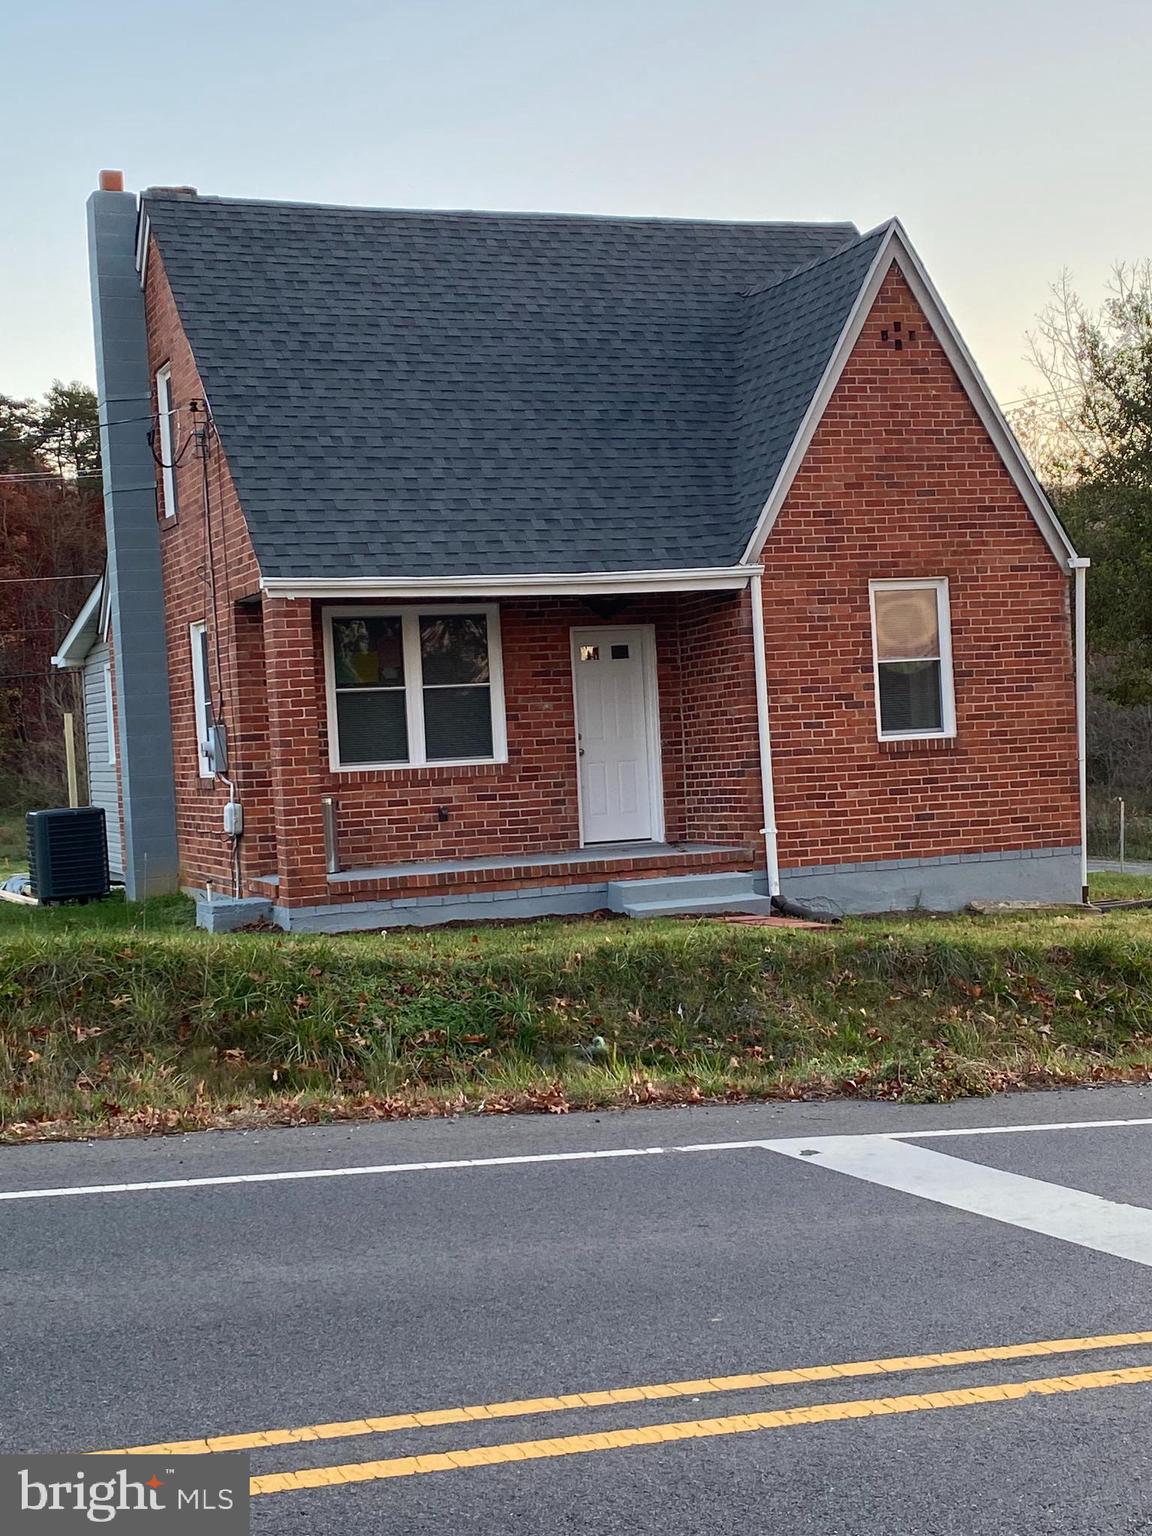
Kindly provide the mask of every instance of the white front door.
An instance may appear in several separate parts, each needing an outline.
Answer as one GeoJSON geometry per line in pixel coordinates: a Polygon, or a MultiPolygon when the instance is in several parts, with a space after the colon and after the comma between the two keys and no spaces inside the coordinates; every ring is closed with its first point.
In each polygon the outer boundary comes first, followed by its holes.
{"type": "Polygon", "coordinates": [[[660,778],[658,715],[653,632],[650,626],[615,626],[573,629],[572,639],[579,765],[582,838],[585,843],[654,840],[663,836],[660,778]]]}

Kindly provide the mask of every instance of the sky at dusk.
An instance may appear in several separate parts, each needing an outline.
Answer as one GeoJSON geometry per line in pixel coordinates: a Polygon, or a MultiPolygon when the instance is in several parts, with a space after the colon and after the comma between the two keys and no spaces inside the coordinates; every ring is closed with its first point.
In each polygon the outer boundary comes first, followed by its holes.
{"type": "Polygon", "coordinates": [[[809,0],[808,4],[737,0],[534,0],[326,0],[203,0],[191,7],[127,0],[40,0],[36,6],[3,6],[4,85],[0,105],[4,197],[0,219],[0,394],[41,394],[54,378],[93,380],[83,205],[101,167],[123,168],[128,188],[189,183],[204,193],[383,206],[512,209],[762,220],[853,219],[863,230],[898,214],[1001,401],[1036,381],[1025,360],[1025,332],[1062,268],[1094,300],[1113,261],[1151,256],[1152,6],[1135,0],[970,0],[962,5],[931,0],[809,0]]]}

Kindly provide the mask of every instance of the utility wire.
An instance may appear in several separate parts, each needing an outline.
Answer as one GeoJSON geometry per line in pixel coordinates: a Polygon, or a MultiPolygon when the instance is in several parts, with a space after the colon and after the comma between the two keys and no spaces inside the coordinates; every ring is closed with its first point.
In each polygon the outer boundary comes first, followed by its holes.
{"type": "Polygon", "coordinates": [[[102,573],[78,573],[74,575],[57,575],[28,577],[0,578],[0,584],[27,584],[31,582],[88,580],[95,580],[102,573]]]}
{"type": "Polygon", "coordinates": [[[67,475],[60,472],[43,471],[45,472],[0,472],[0,481],[28,484],[48,481],[69,484],[76,480],[103,479],[102,472],[85,472],[74,475],[67,475]]]}

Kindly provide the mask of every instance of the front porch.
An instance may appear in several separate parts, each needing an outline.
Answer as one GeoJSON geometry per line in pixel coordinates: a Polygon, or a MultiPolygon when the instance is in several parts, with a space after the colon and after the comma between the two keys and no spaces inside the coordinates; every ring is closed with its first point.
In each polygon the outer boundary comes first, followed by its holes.
{"type": "Polygon", "coordinates": [[[342,929],[665,906],[682,897],[758,911],[753,875],[763,866],[761,782],[750,593],[737,590],[616,593],[612,596],[534,595],[396,604],[265,597],[261,617],[268,730],[266,757],[251,777],[269,784],[268,815],[249,801],[249,821],[272,833],[260,845],[271,856],[244,877],[241,890],[283,928],[342,929]]]}
{"type": "Polygon", "coordinates": [[[609,910],[632,916],[654,916],[676,911],[769,912],[770,906],[755,866],[754,850],[746,845],[652,843],[577,848],[547,855],[511,858],[497,856],[404,863],[330,873],[328,901],[303,907],[287,907],[277,902],[277,876],[254,881],[267,894],[238,901],[218,897],[200,906],[200,925],[221,931],[258,920],[271,920],[288,930],[334,932],[493,919],[508,920],[609,910]]]}

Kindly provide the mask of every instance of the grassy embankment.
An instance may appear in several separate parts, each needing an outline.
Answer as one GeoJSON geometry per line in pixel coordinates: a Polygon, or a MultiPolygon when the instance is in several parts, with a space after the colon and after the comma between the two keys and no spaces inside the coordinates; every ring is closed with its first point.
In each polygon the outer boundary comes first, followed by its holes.
{"type": "Polygon", "coordinates": [[[1152,913],[852,920],[832,932],[740,928],[712,922],[581,921],[330,938],[251,934],[211,937],[191,929],[189,904],[174,898],[129,909],[121,901],[45,911],[0,904],[0,1140],[466,1111],[501,1112],[703,1100],[838,1095],[921,1101],[1020,1087],[1152,1077],[1152,913]]]}

